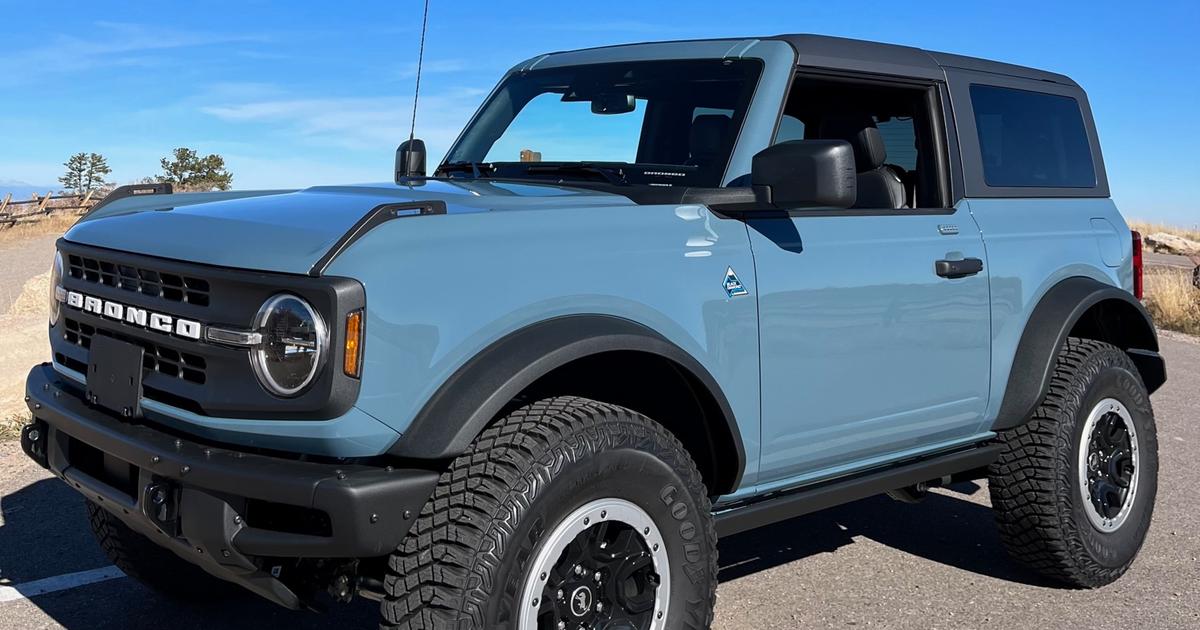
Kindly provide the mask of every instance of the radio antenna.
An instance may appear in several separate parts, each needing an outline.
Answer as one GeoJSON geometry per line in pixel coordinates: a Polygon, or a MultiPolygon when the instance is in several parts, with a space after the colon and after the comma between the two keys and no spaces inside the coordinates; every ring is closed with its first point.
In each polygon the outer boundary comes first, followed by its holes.
{"type": "Polygon", "coordinates": [[[409,145],[411,148],[415,135],[415,127],[420,86],[424,47],[428,18],[429,0],[425,0],[418,58],[416,72],[416,76],[413,107],[410,130],[409,145]]]}

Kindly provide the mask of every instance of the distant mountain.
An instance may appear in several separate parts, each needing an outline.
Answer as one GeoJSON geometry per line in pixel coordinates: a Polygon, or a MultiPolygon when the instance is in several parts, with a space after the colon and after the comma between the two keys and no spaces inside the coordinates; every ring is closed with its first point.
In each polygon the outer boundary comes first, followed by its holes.
{"type": "Polygon", "coordinates": [[[34,193],[41,195],[49,191],[57,192],[60,186],[54,185],[32,185],[21,181],[0,179],[0,199],[3,199],[5,195],[11,193],[13,200],[29,200],[34,193]]]}

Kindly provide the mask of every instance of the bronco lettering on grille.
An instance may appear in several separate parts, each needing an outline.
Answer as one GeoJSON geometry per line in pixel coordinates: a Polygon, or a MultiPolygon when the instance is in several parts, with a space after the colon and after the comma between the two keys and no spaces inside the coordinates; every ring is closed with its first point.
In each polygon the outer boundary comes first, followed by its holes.
{"type": "Polygon", "coordinates": [[[172,334],[194,340],[200,340],[202,333],[202,324],[170,315],[156,312],[90,296],[73,291],[67,291],[65,301],[68,306],[109,319],[168,334],[172,334]]]}

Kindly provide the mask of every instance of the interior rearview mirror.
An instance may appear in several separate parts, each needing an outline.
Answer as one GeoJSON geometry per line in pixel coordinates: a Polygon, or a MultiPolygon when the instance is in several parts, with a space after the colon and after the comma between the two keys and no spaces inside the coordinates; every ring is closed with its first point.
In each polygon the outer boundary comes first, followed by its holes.
{"type": "Polygon", "coordinates": [[[855,204],[857,195],[855,159],[851,145],[843,140],[818,140],[814,139],[782,142],[761,151],[752,158],[751,180],[759,201],[779,209],[820,207],[849,208],[855,204]]]}
{"type": "Polygon", "coordinates": [[[420,139],[414,139],[400,144],[395,154],[395,182],[400,183],[402,179],[417,177],[426,177],[426,151],[424,142],[420,139]]]}
{"type": "Polygon", "coordinates": [[[629,113],[635,110],[636,106],[636,100],[633,94],[623,94],[608,93],[595,96],[591,101],[591,113],[604,115],[629,113]]]}

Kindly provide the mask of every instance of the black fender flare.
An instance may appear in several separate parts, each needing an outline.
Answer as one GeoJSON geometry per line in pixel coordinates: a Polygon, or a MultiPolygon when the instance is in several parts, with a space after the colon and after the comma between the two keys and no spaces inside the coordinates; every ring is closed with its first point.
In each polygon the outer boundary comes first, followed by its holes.
{"type": "Polygon", "coordinates": [[[1165,365],[1160,355],[1156,330],[1146,308],[1128,291],[1085,277],[1071,277],[1056,283],[1038,302],[1026,324],[1014,357],[1003,400],[992,428],[997,431],[1018,426],[1027,420],[1048,391],[1057,355],[1071,333],[1094,308],[1103,303],[1108,307],[1106,320],[1091,323],[1104,329],[1103,340],[1113,343],[1127,352],[1137,367],[1148,391],[1154,392],[1166,380],[1165,365]]]}
{"type": "Polygon", "coordinates": [[[737,488],[745,469],[746,454],[734,413],[715,378],[690,354],[649,327],[621,317],[602,315],[567,315],[546,320],[517,330],[494,342],[469,360],[444,382],[425,405],[388,453],[397,457],[430,460],[450,459],[466,451],[473,441],[513,398],[541,377],[574,360],[609,351],[640,351],[666,358],[690,374],[715,401],[724,419],[722,430],[736,452],[736,474],[730,489],[737,488]]]}

